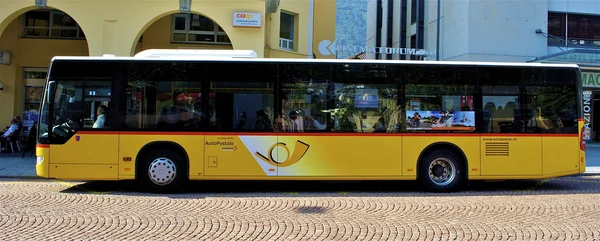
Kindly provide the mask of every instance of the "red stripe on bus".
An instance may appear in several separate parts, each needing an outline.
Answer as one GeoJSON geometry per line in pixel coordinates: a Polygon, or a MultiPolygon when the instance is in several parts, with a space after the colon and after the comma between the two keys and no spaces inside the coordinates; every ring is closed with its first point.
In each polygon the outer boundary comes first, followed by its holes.
{"type": "Polygon", "coordinates": [[[222,136],[341,136],[368,136],[372,137],[383,136],[434,136],[453,137],[460,136],[479,137],[477,136],[486,137],[490,136],[501,137],[535,137],[539,136],[564,137],[578,137],[577,133],[570,134],[558,133],[352,133],[318,132],[283,132],[279,133],[273,132],[159,132],[137,131],[122,131],[124,132],[110,131],[106,132],[100,131],[80,131],[75,134],[78,135],[105,135],[110,134],[133,135],[169,135],[173,136],[190,135],[222,136]]]}
{"type": "Polygon", "coordinates": [[[48,148],[51,146],[48,144],[36,144],[36,148],[48,148]]]}

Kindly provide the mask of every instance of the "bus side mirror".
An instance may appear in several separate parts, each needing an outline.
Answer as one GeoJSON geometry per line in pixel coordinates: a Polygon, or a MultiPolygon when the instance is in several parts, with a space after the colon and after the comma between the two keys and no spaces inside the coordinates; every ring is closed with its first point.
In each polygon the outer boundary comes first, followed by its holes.
{"type": "Polygon", "coordinates": [[[56,83],[55,81],[49,81],[47,91],[47,98],[49,98],[45,101],[51,105],[54,99],[56,83]]]}

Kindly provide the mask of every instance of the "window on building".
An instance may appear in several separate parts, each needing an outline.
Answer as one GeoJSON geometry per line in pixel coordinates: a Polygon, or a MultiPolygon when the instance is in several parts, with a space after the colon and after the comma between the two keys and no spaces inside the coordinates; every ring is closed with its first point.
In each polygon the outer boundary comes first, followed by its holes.
{"type": "Polygon", "coordinates": [[[24,111],[35,111],[39,110],[45,81],[47,74],[47,68],[23,68],[23,78],[25,95],[24,102],[24,111]]]}
{"type": "Polygon", "coordinates": [[[74,39],[85,39],[85,36],[82,30],[73,18],[63,12],[56,10],[35,10],[25,13],[24,29],[23,33],[25,37],[61,38],[74,39]]]}
{"type": "Polygon", "coordinates": [[[413,24],[417,22],[417,0],[411,0],[411,24],[413,24]]]}
{"type": "Polygon", "coordinates": [[[287,50],[294,50],[294,41],[295,35],[294,37],[295,25],[295,16],[289,13],[281,12],[280,29],[280,40],[279,44],[280,48],[287,50]]]}
{"type": "Polygon", "coordinates": [[[600,47],[600,16],[596,15],[573,14],[561,13],[556,13],[550,12],[548,15],[548,33],[559,38],[549,37],[548,42],[549,45],[560,46],[567,45],[573,45],[594,47],[600,47]]]}
{"type": "Polygon", "coordinates": [[[231,44],[231,41],[223,29],[216,23],[205,16],[194,14],[173,14],[172,33],[172,42],[199,43],[212,43],[231,44]]]}

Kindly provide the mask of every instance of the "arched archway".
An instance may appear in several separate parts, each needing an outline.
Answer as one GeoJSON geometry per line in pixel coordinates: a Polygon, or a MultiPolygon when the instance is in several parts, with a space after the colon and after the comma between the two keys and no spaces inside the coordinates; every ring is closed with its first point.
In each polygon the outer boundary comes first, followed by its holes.
{"type": "Polygon", "coordinates": [[[5,87],[0,96],[0,102],[6,107],[0,114],[0,118],[8,119],[12,116],[23,116],[25,126],[32,124],[32,120],[26,119],[33,116],[27,113],[38,110],[47,70],[52,57],[60,55],[77,55],[84,56],[89,55],[88,44],[83,31],[75,19],[67,13],[55,8],[39,8],[32,6],[26,6],[16,10],[0,21],[0,50],[10,52],[10,65],[0,65],[0,79],[5,87]]]}
{"type": "Polygon", "coordinates": [[[172,49],[185,48],[208,49],[234,49],[234,41],[229,37],[225,26],[222,26],[216,21],[207,16],[200,13],[181,13],[176,12],[165,14],[150,21],[142,29],[138,35],[138,41],[132,45],[132,55],[146,49],[172,49]]]}

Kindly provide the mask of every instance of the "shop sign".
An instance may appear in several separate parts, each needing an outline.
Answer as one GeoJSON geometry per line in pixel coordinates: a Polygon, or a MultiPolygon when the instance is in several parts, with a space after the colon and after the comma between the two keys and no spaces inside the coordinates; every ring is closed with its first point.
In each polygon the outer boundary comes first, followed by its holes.
{"type": "Polygon", "coordinates": [[[261,20],[261,14],[259,13],[245,12],[234,12],[233,15],[233,26],[236,27],[256,27],[260,28],[262,25],[261,20]]]}
{"type": "Polygon", "coordinates": [[[582,92],[583,108],[584,130],[583,136],[584,134],[584,140],[587,141],[591,140],[592,120],[592,100],[593,94],[591,90],[586,90],[582,92]]]}
{"type": "Polygon", "coordinates": [[[585,87],[600,88],[600,72],[582,72],[582,86],[585,87]]]}
{"type": "Polygon", "coordinates": [[[363,52],[368,53],[393,54],[402,55],[407,55],[426,56],[435,55],[435,51],[430,51],[423,49],[407,48],[385,47],[356,46],[354,45],[342,45],[338,44],[335,40],[333,42],[329,40],[322,40],[318,46],[318,50],[321,55],[326,56],[340,52],[348,52],[359,53],[363,52]]]}

